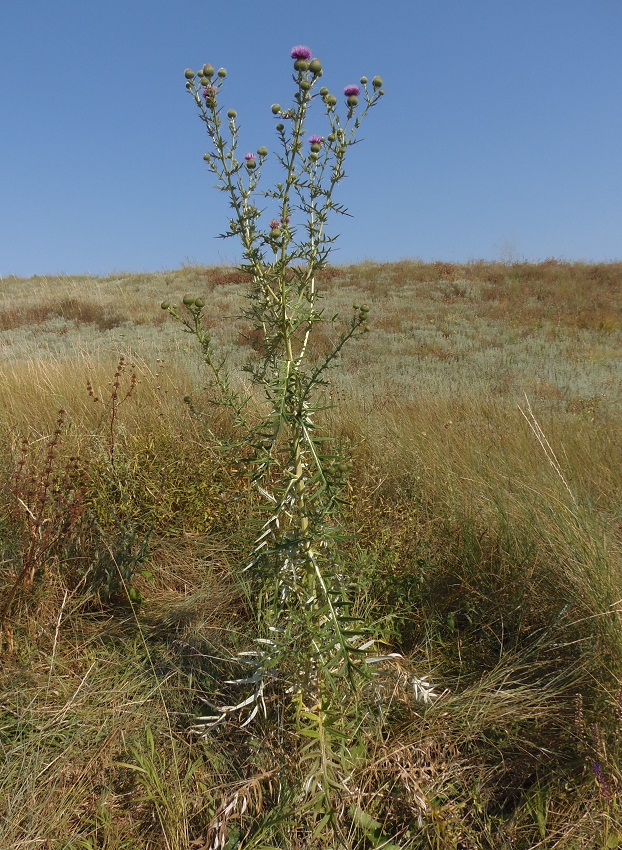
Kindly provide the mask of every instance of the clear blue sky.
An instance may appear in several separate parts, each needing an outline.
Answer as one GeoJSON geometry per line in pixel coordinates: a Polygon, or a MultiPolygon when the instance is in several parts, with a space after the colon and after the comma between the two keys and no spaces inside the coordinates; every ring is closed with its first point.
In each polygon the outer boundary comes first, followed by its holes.
{"type": "Polygon", "coordinates": [[[364,142],[352,149],[340,197],[354,217],[332,223],[341,236],[333,262],[419,258],[426,260],[521,259],[613,260],[622,256],[622,0],[329,0],[201,3],[164,0],[0,0],[0,275],[104,273],[172,269],[184,263],[236,262],[237,245],[214,238],[225,228],[226,204],[201,156],[208,148],[205,131],[184,88],[184,69],[208,63],[228,68],[226,106],[236,107],[243,130],[243,148],[274,147],[272,102],[287,103],[292,93],[290,47],[307,43],[324,64],[324,82],[335,92],[363,75],[384,77],[386,96],[364,126],[364,142]]]}

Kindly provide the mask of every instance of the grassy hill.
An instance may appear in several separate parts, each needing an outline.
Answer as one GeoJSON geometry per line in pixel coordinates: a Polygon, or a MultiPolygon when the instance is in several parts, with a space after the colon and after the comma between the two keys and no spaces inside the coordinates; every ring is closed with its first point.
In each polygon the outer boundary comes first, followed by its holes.
{"type": "MultiPolygon", "coordinates": [[[[369,303],[371,332],[351,345],[332,374],[321,426],[353,454],[343,521],[345,571],[358,590],[357,606],[396,657],[385,665],[361,722],[364,733],[342,790],[338,847],[469,848],[610,848],[622,845],[620,730],[622,716],[622,264],[429,264],[409,262],[328,268],[320,275],[327,317],[351,314],[353,303],[369,303]]],[[[327,848],[324,838],[314,838],[315,814],[300,807],[303,739],[278,721],[279,697],[247,728],[234,722],[203,735],[195,719],[222,697],[235,653],[247,649],[254,631],[253,584],[242,571],[256,533],[257,497],[235,460],[220,448],[229,423],[206,390],[199,346],[159,306],[163,299],[180,302],[186,292],[203,297],[217,348],[244,384],[243,364],[262,346],[240,317],[247,280],[234,269],[189,267],[170,272],[77,278],[6,278],[0,281],[0,613],[0,848],[22,848],[327,848]]],[[[315,344],[328,347],[336,328],[327,320],[315,344]]]]}

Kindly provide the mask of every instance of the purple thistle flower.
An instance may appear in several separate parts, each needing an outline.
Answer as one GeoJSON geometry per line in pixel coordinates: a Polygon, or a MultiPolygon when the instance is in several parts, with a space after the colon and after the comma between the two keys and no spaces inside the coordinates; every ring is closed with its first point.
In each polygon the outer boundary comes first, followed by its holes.
{"type": "Polygon", "coordinates": [[[244,158],[246,162],[255,161],[255,154],[253,153],[246,153],[244,157],[244,158]]]}
{"type": "Polygon", "coordinates": [[[315,135],[311,135],[308,140],[310,144],[317,144],[321,145],[323,143],[323,139],[321,136],[315,135]]]}
{"type": "Polygon", "coordinates": [[[203,87],[202,92],[204,99],[207,100],[215,97],[217,92],[216,86],[211,85],[203,87]]]}
{"type": "Polygon", "coordinates": [[[285,226],[289,225],[290,219],[289,217],[283,217],[281,220],[281,224],[282,224],[285,226]]]}
{"type": "Polygon", "coordinates": [[[359,96],[360,92],[360,88],[355,85],[349,85],[344,88],[344,94],[346,97],[353,96],[359,96]]]}
{"type": "Polygon", "coordinates": [[[280,224],[282,224],[278,221],[280,220],[274,219],[270,221],[270,226],[271,230],[279,230],[280,228],[280,224]]]}
{"type": "Polygon", "coordinates": [[[312,55],[312,50],[308,46],[302,45],[297,45],[292,48],[291,53],[291,58],[297,60],[307,60],[311,59],[312,55]]]}

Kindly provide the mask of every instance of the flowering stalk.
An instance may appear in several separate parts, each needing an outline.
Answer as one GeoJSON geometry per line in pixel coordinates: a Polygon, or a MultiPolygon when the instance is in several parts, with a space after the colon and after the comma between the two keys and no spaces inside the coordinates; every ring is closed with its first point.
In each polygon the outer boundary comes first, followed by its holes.
{"type": "MultiPolygon", "coordinates": [[[[212,146],[203,157],[216,178],[216,187],[228,196],[231,212],[224,238],[238,237],[242,246],[242,269],[252,277],[245,314],[262,344],[262,355],[244,367],[268,404],[268,413],[258,424],[250,424],[244,412],[248,400],[233,391],[224,365],[214,357],[210,335],[203,323],[204,300],[184,297],[185,314],[168,303],[163,304],[199,341],[221,403],[228,405],[244,435],[243,443],[252,478],[269,511],[247,568],[260,577],[264,587],[261,608],[266,632],[254,662],[263,675],[275,667],[304,704],[319,700],[327,682],[346,677],[355,687],[355,674],[367,669],[357,648],[362,628],[348,616],[347,593],[335,560],[331,522],[339,505],[348,464],[339,450],[317,432],[315,418],[321,407],[318,390],[327,384],[327,374],[347,342],[366,333],[369,307],[355,307],[350,320],[339,328],[336,317],[329,321],[337,331],[334,346],[325,357],[315,357],[311,354],[313,329],[325,322],[316,275],[326,264],[335,238],[325,231],[331,213],[347,214],[333,196],[344,175],[344,160],[363,119],[383,95],[381,78],[361,79],[363,105],[359,108],[360,86],[345,86],[345,118],[339,116],[336,97],[320,84],[322,64],[305,45],[292,48],[294,95],[291,107],[272,106],[278,143],[276,157],[284,178],[270,189],[260,189],[267,148],[239,155],[239,127],[235,109],[225,112],[220,100],[227,71],[206,65],[197,73],[186,70],[186,87],[197,107],[212,146]],[[306,133],[309,111],[315,104],[323,107],[325,132],[306,133]],[[259,200],[267,205],[271,218],[264,223],[259,200]]],[[[256,694],[263,695],[263,681],[256,694]]]]}

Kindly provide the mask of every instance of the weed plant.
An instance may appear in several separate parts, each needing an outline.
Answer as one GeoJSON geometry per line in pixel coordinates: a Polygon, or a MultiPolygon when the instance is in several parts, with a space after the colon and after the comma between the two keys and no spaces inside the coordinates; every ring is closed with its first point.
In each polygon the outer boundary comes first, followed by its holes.
{"type": "MultiPolygon", "coordinates": [[[[336,527],[349,462],[334,441],[318,429],[317,416],[325,406],[319,394],[345,346],[366,332],[369,306],[354,305],[351,319],[340,327],[336,316],[327,323],[336,330],[336,341],[324,352],[310,351],[319,325],[327,325],[316,275],[326,266],[333,241],[327,230],[330,214],[347,212],[336,200],[336,190],[345,175],[344,160],[363,120],[384,94],[381,77],[363,78],[364,108],[358,111],[361,89],[355,85],[345,86],[346,115],[343,120],[336,111],[337,99],[326,87],[318,88],[323,66],[306,45],[292,48],[294,96],[291,108],[273,104],[279,152],[275,155],[284,175],[271,189],[260,190],[262,171],[269,150],[263,147],[239,160],[237,112],[229,108],[225,132],[221,100],[226,71],[206,64],[198,74],[186,70],[187,85],[212,144],[204,158],[230,202],[232,214],[224,237],[239,237],[243,250],[242,270],[251,280],[244,317],[251,322],[249,338],[257,356],[244,367],[264,404],[258,418],[250,415],[251,394],[234,388],[227,362],[215,351],[210,330],[203,322],[205,298],[184,295],[182,313],[166,301],[162,304],[198,341],[210,376],[213,401],[230,412],[234,439],[221,440],[221,447],[248,469],[249,478],[267,506],[246,570],[257,598],[254,608],[259,631],[254,645],[238,656],[240,672],[228,680],[251,691],[228,706],[216,706],[200,720],[208,729],[243,711],[248,715],[237,721],[244,728],[262,711],[266,721],[277,722],[283,735],[292,722],[298,738],[303,774],[295,798],[316,838],[329,832],[342,837],[350,746],[354,745],[361,721],[362,683],[369,679],[369,664],[381,661],[367,651],[374,645],[362,616],[351,613],[352,600],[338,551],[336,527]],[[327,133],[307,136],[313,102],[322,102],[327,133]],[[275,214],[267,226],[262,224],[258,198],[265,199],[275,214]]],[[[220,831],[215,842],[225,842],[226,832],[220,831]]]]}

